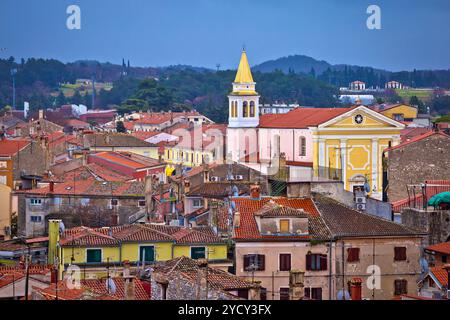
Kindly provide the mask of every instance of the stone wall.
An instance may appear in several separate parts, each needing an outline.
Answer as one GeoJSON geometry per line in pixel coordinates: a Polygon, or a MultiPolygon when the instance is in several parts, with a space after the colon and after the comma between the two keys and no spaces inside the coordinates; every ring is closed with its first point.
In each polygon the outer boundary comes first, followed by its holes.
{"type": "MultiPolygon", "coordinates": [[[[151,282],[151,300],[163,300],[163,287],[165,287],[166,300],[197,300],[197,284],[195,281],[187,279],[176,272],[174,272],[168,277],[154,273],[153,272],[151,282]],[[164,284],[157,281],[160,277],[165,279],[164,284]]],[[[215,290],[209,287],[207,293],[204,287],[201,292],[201,300],[240,300],[240,298],[219,290],[215,290]],[[204,297],[207,295],[206,299],[204,297]]]]}
{"type": "Polygon", "coordinates": [[[406,186],[408,184],[420,184],[427,180],[450,180],[450,139],[440,134],[436,134],[424,139],[407,145],[401,148],[389,151],[387,161],[388,181],[389,185],[388,194],[388,198],[389,202],[400,200],[408,197],[406,186]]]}
{"type": "Polygon", "coordinates": [[[427,211],[413,208],[407,208],[402,211],[401,219],[403,224],[429,234],[425,237],[424,246],[426,246],[450,240],[450,210],[427,211]]]}
{"type": "Polygon", "coordinates": [[[22,172],[28,175],[43,175],[48,168],[49,164],[47,160],[46,154],[46,150],[40,142],[33,141],[26,147],[18,153],[13,157],[13,180],[17,181],[20,180],[22,172]]]}

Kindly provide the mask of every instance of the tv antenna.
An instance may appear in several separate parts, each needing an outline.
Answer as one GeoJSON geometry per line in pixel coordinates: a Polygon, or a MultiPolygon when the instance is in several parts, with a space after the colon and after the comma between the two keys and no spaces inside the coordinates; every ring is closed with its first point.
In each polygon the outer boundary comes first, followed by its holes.
{"type": "Polygon", "coordinates": [[[219,70],[221,66],[221,64],[219,63],[217,63],[216,66],[217,71],[219,71],[219,70]]]}

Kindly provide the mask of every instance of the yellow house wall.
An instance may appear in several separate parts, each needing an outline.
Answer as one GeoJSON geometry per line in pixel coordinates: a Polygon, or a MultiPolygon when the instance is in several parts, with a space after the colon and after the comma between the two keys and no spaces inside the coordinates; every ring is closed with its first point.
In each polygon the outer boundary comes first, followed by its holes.
{"type": "MultiPolygon", "coordinates": [[[[207,245],[207,259],[210,260],[216,260],[227,259],[227,247],[224,243],[223,245],[207,245]]],[[[180,257],[183,256],[190,257],[190,250],[191,246],[189,245],[175,245],[174,248],[174,258],[180,257]]],[[[192,245],[192,247],[197,247],[203,245],[192,245]]]]}
{"type": "Polygon", "coordinates": [[[5,239],[9,239],[9,236],[6,236],[5,232],[5,228],[6,226],[10,226],[11,208],[11,188],[5,185],[1,184],[0,185],[0,234],[1,236],[5,236],[5,239]]]}
{"type": "Polygon", "coordinates": [[[410,118],[414,119],[418,117],[417,116],[418,111],[416,108],[406,105],[402,105],[383,111],[379,112],[386,116],[392,119],[393,119],[395,113],[396,114],[403,114],[405,119],[406,118],[410,118]]]}
{"type": "Polygon", "coordinates": [[[128,260],[134,262],[139,260],[139,246],[155,246],[155,257],[156,261],[164,261],[172,259],[172,243],[168,242],[156,242],[154,243],[122,243],[122,260],[128,260]]]}
{"type": "Polygon", "coordinates": [[[109,257],[109,262],[120,262],[120,247],[92,247],[88,248],[84,247],[73,248],[65,247],[62,249],[63,259],[63,263],[66,264],[71,263],[72,254],[74,258],[74,264],[80,263],[86,263],[87,249],[102,249],[102,262],[106,263],[109,257]]]}

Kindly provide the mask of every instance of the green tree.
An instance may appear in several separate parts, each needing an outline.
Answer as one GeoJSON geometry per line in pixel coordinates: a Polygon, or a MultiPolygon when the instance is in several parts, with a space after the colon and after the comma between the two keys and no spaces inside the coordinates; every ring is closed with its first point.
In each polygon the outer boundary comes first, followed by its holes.
{"type": "Polygon", "coordinates": [[[67,102],[67,100],[65,96],[62,91],[60,91],[56,99],[56,106],[61,106],[66,104],[67,102]]]}
{"type": "Polygon", "coordinates": [[[72,104],[74,104],[78,105],[82,103],[83,99],[79,91],[80,90],[75,90],[74,94],[71,98],[70,100],[72,104]]]}
{"type": "Polygon", "coordinates": [[[416,106],[418,108],[418,112],[424,114],[422,113],[426,113],[426,108],[423,102],[416,96],[411,96],[410,100],[409,101],[409,105],[416,106]]]}

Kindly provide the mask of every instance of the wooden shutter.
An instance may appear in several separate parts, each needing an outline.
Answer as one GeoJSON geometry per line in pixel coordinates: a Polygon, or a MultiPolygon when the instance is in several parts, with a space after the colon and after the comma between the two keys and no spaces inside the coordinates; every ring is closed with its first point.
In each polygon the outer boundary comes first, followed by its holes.
{"type": "Polygon", "coordinates": [[[250,264],[250,255],[244,255],[244,270],[247,271],[248,271],[250,264]]]}
{"type": "Polygon", "coordinates": [[[310,271],[311,270],[312,254],[307,254],[306,257],[306,270],[310,271]]]}
{"type": "Polygon", "coordinates": [[[321,256],[320,254],[320,270],[327,270],[327,255],[322,254],[321,256]]]}
{"type": "Polygon", "coordinates": [[[291,255],[289,254],[281,254],[279,255],[280,271],[290,271],[291,269],[291,255]]]}
{"type": "Polygon", "coordinates": [[[281,219],[280,222],[280,233],[289,233],[289,222],[291,222],[287,219],[281,219]]]}
{"type": "Polygon", "coordinates": [[[406,247],[395,247],[394,250],[394,260],[397,261],[402,261],[406,260],[406,247]]]}
{"type": "Polygon", "coordinates": [[[348,248],[347,251],[348,251],[347,262],[355,262],[359,261],[359,255],[360,249],[358,248],[348,248]]]}
{"type": "Polygon", "coordinates": [[[265,270],[265,255],[257,255],[258,265],[259,266],[258,270],[262,271],[265,270]]]}

